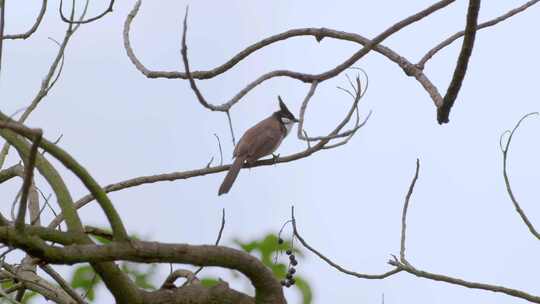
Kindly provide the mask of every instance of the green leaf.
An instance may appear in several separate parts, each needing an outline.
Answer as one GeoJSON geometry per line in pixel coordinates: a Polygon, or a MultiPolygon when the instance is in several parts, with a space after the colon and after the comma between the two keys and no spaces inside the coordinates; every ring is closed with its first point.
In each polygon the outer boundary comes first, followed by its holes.
{"type": "Polygon", "coordinates": [[[211,287],[215,286],[219,284],[219,281],[217,279],[211,278],[204,278],[200,280],[200,283],[205,287],[211,287]]]}
{"type": "Polygon", "coordinates": [[[100,279],[94,271],[90,265],[84,265],[77,268],[74,273],[71,280],[71,286],[76,289],[79,288],[87,292],[87,297],[90,301],[94,300],[95,296],[95,287],[100,283],[100,279]]]}
{"type": "Polygon", "coordinates": [[[296,282],[294,286],[299,289],[302,295],[302,303],[305,304],[309,304],[312,302],[313,296],[311,288],[307,281],[302,278],[303,277],[296,276],[295,279],[296,282]]]}

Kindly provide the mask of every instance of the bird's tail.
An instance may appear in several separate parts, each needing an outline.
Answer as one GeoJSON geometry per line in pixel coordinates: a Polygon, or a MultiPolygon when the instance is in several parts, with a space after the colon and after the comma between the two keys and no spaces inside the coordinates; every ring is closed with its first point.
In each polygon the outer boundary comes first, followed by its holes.
{"type": "Polygon", "coordinates": [[[230,168],[219,189],[218,195],[221,195],[225,193],[228,193],[237,177],[239,172],[243,165],[246,158],[245,156],[238,156],[233,163],[230,168]]]}

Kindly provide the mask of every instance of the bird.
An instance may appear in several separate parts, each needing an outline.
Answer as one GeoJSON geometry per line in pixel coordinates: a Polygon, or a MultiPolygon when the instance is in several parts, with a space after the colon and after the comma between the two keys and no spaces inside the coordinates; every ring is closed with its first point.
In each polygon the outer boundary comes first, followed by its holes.
{"type": "Polygon", "coordinates": [[[218,191],[218,196],[223,194],[228,193],[237,177],[240,170],[246,162],[252,164],[259,159],[263,157],[274,153],[291,130],[293,125],[299,121],[289,110],[279,95],[278,95],[279,107],[280,109],[265,119],[261,121],[246,131],[240,139],[234,150],[233,155],[234,160],[218,191]]]}

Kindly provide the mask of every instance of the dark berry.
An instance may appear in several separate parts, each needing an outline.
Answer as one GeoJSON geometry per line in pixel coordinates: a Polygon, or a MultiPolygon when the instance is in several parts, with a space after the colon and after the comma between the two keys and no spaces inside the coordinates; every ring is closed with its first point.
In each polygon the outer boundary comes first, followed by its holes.
{"type": "Polygon", "coordinates": [[[287,256],[288,255],[292,255],[292,251],[293,250],[289,249],[287,250],[286,251],[287,256]]]}
{"type": "Polygon", "coordinates": [[[293,275],[290,273],[289,272],[286,276],[286,278],[290,280],[291,279],[293,278],[293,275]]]}
{"type": "Polygon", "coordinates": [[[281,280],[280,282],[282,286],[287,286],[285,285],[289,282],[285,280],[281,280]]]}
{"type": "Polygon", "coordinates": [[[298,265],[298,261],[294,259],[295,260],[292,260],[290,261],[291,265],[295,266],[298,265]]]}
{"type": "Polygon", "coordinates": [[[294,280],[296,279],[293,278],[289,279],[287,283],[291,285],[294,285],[296,281],[294,280]]]}
{"type": "Polygon", "coordinates": [[[289,255],[289,259],[291,260],[295,260],[295,255],[290,253],[286,253],[289,255]]]}
{"type": "Polygon", "coordinates": [[[285,241],[281,238],[278,239],[278,244],[283,244],[284,242],[285,241]]]}
{"type": "Polygon", "coordinates": [[[292,267],[291,267],[288,272],[291,274],[294,274],[296,271],[296,269],[292,267]]]}
{"type": "Polygon", "coordinates": [[[291,283],[287,281],[285,285],[286,288],[287,286],[287,288],[291,287],[291,283]]]}

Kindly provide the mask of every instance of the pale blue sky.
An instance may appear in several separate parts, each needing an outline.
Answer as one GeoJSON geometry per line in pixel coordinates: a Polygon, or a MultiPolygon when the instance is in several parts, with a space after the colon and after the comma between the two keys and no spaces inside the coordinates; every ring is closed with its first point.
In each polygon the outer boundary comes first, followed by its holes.
{"type": "MultiPolygon", "coordinates": [[[[538,78],[540,45],[537,38],[538,6],[478,34],[469,70],[447,126],[437,125],[433,102],[417,82],[405,76],[401,69],[381,55],[373,53],[356,63],[370,75],[370,88],[362,102],[361,113],[374,112],[369,122],[349,144],[293,163],[242,171],[230,194],[218,198],[216,192],[224,174],[144,186],[111,195],[130,232],[156,240],[171,242],[210,243],[215,239],[222,206],[228,211],[224,239],[229,245],[234,237],[246,240],[277,230],[289,217],[291,203],[296,206],[298,224],[306,240],[344,267],[360,272],[379,273],[391,269],[385,264],[391,254],[399,253],[400,219],[404,196],[414,172],[414,161],[419,156],[422,167],[409,212],[407,253],[409,261],[418,268],[471,280],[503,285],[540,295],[538,281],[540,245],[520,220],[505,192],[498,146],[499,135],[514,124],[523,114],[539,110],[538,78]]],[[[224,115],[207,111],[199,105],[185,80],[145,79],[128,60],[122,44],[122,24],[135,1],[117,2],[113,14],[79,29],[67,49],[65,69],[59,82],[28,121],[29,126],[43,128],[48,139],[63,134],[61,145],[87,167],[102,185],[134,177],[203,167],[212,156],[219,158],[214,133],[220,134],[227,162],[233,149],[224,115]]],[[[188,42],[192,69],[211,69],[253,42],[288,29],[300,27],[327,27],[372,37],[399,20],[430,5],[434,1],[343,1],[330,5],[329,1],[144,1],[132,28],[132,44],[140,60],[151,70],[183,70],[179,50],[181,22],[186,4],[190,6],[188,42]]],[[[300,260],[299,274],[309,278],[315,290],[315,303],[379,303],[383,292],[387,303],[524,303],[508,296],[453,286],[400,274],[382,281],[364,281],[338,273],[311,254],[300,260]]],[[[358,49],[357,45],[325,39],[319,44],[312,38],[295,38],[258,52],[222,76],[198,84],[211,102],[218,103],[227,100],[248,82],[271,69],[284,68],[306,72],[324,71],[340,62],[358,49]]],[[[27,105],[37,90],[57,49],[46,37],[62,39],[65,25],[59,20],[56,2],[50,4],[42,26],[29,41],[5,41],[0,88],[2,111],[9,114],[27,105]]],[[[533,223],[540,225],[540,189],[536,185],[540,175],[539,118],[527,121],[515,138],[509,168],[515,192],[533,223]]],[[[460,1],[405,29],[383,43],[414,62],[437,43],[464,26],[467,1],[460,1]]],[[[246,96],[231,112],[237,136],[277,108],[276,95],[281,94],[296,114],[308,86],[286,78],[267,82],[246,96]]],[[[323,83],[313,99],[306,126],[311,135],[328,131],[343,114],[351,100],[334,86],[347,84],[343,76],[323,83]]],[[[428,62],[425,72],[441,91],[446,91],[461,43],[461,39],[428,62]]],[[[6,33],[22,32],[28,28],[39,8],[37,4],[8,0],[6,33]]],[[[488,20],[522,4],[524,1],[483,1],[479,20],[488,20]]],[[[81,210],[85,222],[101,226],[107,222],[95,205],[81,210]]],[[[289,135],[278,152],[285,154],[304,148],[304,143],[289,135]]],[[[3,197],[2,212],[6,212],[18,184],[10,182],[10,189],[0,188],[3,197]]],[[[64,174],[77,198],[87,193],[70,174],[64,174]]],[[[209,268],[206,273],[230,278],[229,273],[209,268]]],[[[103,304],[111,300],[104,290],[98,293],[103,304]]],[[[99,12],[107,3],[99,1],[91,12],[99,12]]],[[[234,281],[233,287],[246,288],[245,282],[234,281]]],[[[295,292],[285,291],[294,304],[295,292]]],[[[160,282],[169,269],[161,268],[160,282]]]]}

